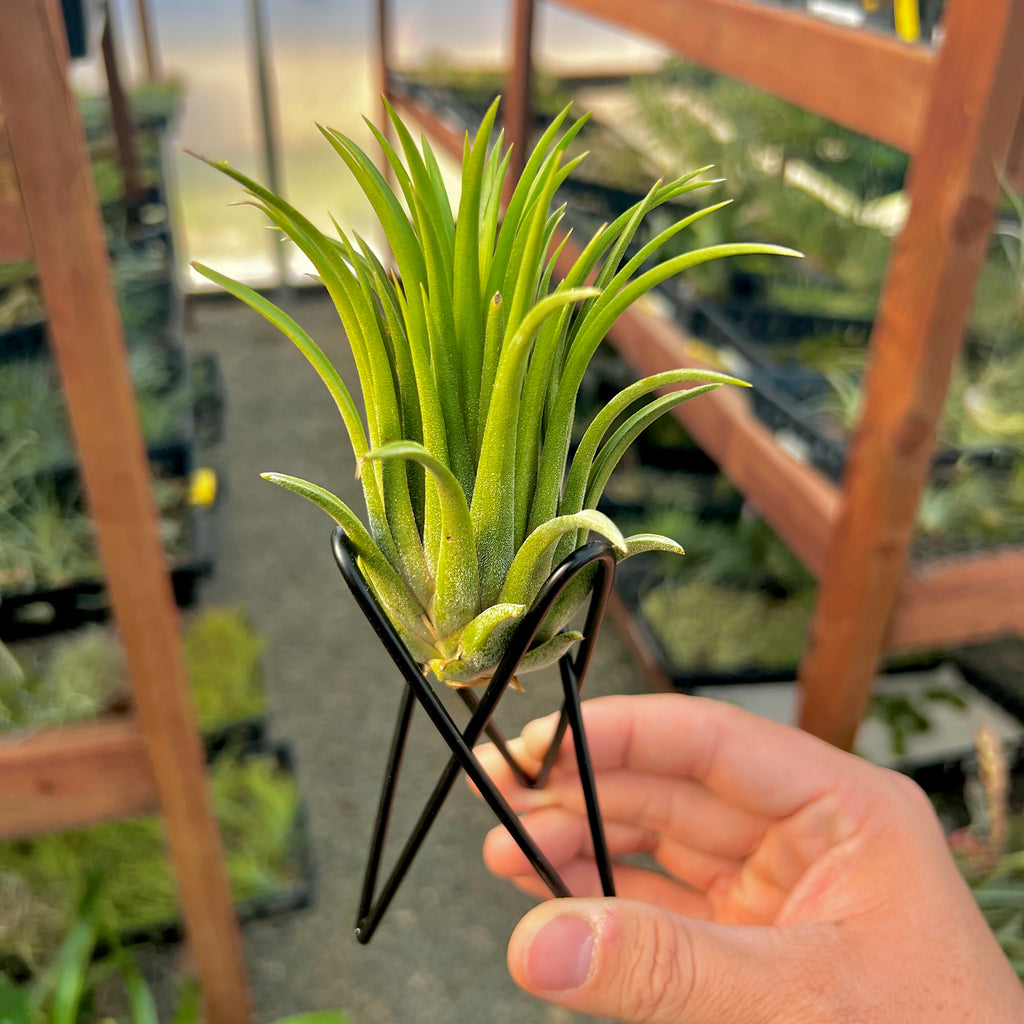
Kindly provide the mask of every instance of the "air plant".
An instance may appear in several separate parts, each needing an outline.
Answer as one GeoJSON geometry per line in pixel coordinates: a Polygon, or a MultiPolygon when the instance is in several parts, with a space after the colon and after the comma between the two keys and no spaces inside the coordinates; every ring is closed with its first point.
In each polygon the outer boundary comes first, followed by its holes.
{"type": "MultiPolygon", "coordinates": [[[[562,159],[587,118],[567,124],[567,107],[542,135],[503,212],[501,202],[509,161],[501,137],[489,148],[498,102],[494,102],[473,139],[465,138],[459,206],[453,210],[429,143],[418,146],[401,119],[389,108],[398,147],[370,125],[398,185],[395,192],[364,151],[337,130],[320,129],[364,191],[384,229],[398,271],[389,274],[366,241],[335,224],[336,236],[327,235],[280,197],[225,163],[209,162],[245,187],[252,202],[308,256],[337,308],[354,355],[366,411],[365,424],[348,388],[316,343],[291,317],[249,288],[199,264],[195,268],[281,328],[316,369],[339,408],[352,447],[366,503],[368,528],[349,507],[322,486],[276,472],[264,477],[311,500],[336,520],[348,535],[367,581],[415,659],[452,686],[488,680],[522,617],[553,567],[594,533],[607,538],[619,559],[654,548],[682,553],[676,541],[653,535],[626,537],[595,507],[610,473],[627,447],[647,425],[679,403],[736,380],[718,373],[678,368],[631,384],[596,415],[570,462],[569,445],[577,392],[589,361],[618,315],[650,289],[683,270],[723,256],[757,253],[799,254],[758,243],[717,245],[676,256],[634,277],[645,261],[673,236],[725,204],[711,205],[661,232],[628,259],[625,252],[645,216],[661,204],[712,184],[697,171],[651,189],[641,201],[593,236],[560,282],[555,283],[555,264],[565,247],[554,238],[565,208],[550,210],[557,188],[582,158],[562,159]],[[651,398],[656,391],[696,385],[651,398]]],[[[519,671],[551,664],[581,636],[561,631],[587,595],[582,585],[564,593],[519,671]]]]}

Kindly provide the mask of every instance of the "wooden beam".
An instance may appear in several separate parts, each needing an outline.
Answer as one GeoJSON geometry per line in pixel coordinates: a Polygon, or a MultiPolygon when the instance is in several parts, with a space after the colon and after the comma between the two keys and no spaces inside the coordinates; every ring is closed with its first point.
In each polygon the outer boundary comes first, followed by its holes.
{"type": "Polygon", "coordinates": [[[555,0],[562,5],[663,44],[693,62],[787,100],[838,123],[907,152],[915,150],[934,67],[934,57],[927,48],[908,45],[885,35],[846,29],[794,11],[742,0],[555,0]]]}
{"type": "Polygon", "coordinates": [[[439,142],[444,149],[455,158],[461,160],[465,130],[460,126],[456,126],[438,117],[431,109],[421,102],[412,98],[404,93],[392,92],[392,100],[396,109],[414,118],[427,133],[439,142]]]}
{"type": "MultiPolygon", "coordinates": [[[[377,56],[376,79],[378,96],[391,100],[389,78],[389,73],[391,65],[391,40],[389,0],[377,0],[376,4],[377,32],[377,56]]],[[[383,130],[388,121],[382,106],[379,126],[383,130]]]]}
{"type": "Polygon", "coordinates": [[[509,175],[506,181],[507,201],[524,168],[530,140],[531,114],[531,89],[534,19],[536,0],[514,0],[513,6],[512,47],[512,58],[508,73],[504,101],[504,113],[505,141],[511,148],[509,175]]]}
{"type": "Polygon", "coordinates": [[[1014,548],[948,559],[915,568],[903,581],[885,641],[886,650],[909,650],[951,646],[1004,635],[1024,635],[1024,548],[1014,548]]]}
{"type": "Polygon", "coordinates": [[[158,81],[163,78],[159,51],[152,19],[149,0],[136,0],[136,15],[145,61],[147,77],[149,81],[158,81]]]}
{"type": "Polygon", "coordinates": [[[936,429],[973,296],[975,282],[986,253],[998,193],[997,168],[1003,168],[1024,95],[1024,0],[995,0],[980,7],[969,0],[951,0],[946,9],[945,34],[921,141],[909,172],[910,215],[893,251],[871,341],[863,391],[863,413],[848,454],[841,509],[821,580],[808,649],[800,670],[802,727],[838,745],[849,747],[865,711],[880,652],[904,576],[918,499],[931,465],[936,429]]]}
{"type": "Polygon", "coordinates": [[[136,126],[131,104],[123,85],[117,52],[112,19],[107,7],[105,15],[104,27],[101,36],[101,48],[107,83],[111,122],[116,144],[118,164],[122,175],[125,200],[130,203],[136,202],[142,198],[144,192],[136,143],[136,126]]]}
{"type": "Polygon", "coordinates": [[[1018,117],[1013,139],[1011,143],[1006,168],[1006,181],[1009,187],[1020,192],[1024,192],[1024,104],[1022,104],[1018,117]]]}
{"type": "Polygon", "coordinates": [[[51,347],[58,365],[109,592],[125,652],[136,711],[145,737],[187,925],[203,987],[207,1020],[213,1024],[245,1024],[250,1017],[242,948],[206,775],[204,754],[192,704],[174,597],[169,578],[107,253],[80,117],[53,29],[51,4],[45,0],[6,0],[0,43],[0,93],[49,321],[51,347]]]}
{"type": "Polygon", "coordinates": [[[22,262],[32,260],[33,249],[22,205],[20,189],[1,108],[0,109],[0,262],[22,262]]]}
{"type": "Polygon", "coordinates": [[[156,786],[142,733],[134,719],[121,719],[25,734],[7,733],[0,742],[0,840],[85,826],[107,819],[154,813],[158,807],[156,786]]]}

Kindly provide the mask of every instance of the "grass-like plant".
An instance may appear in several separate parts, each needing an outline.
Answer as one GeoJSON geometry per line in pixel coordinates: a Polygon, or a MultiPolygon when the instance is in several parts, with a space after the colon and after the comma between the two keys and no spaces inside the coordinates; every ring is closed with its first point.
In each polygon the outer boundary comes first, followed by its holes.
{"type": "MultiPolygon", "coordinates": [[[[596,415],[570,461],[570,439],[577,392],[591,357],[619,314],[649,290],[679,272],[722,256],[795,252],[759,243],[717,245],[679,255],[641,273],[641,266],[672,237],[723,204],[712,205],[674,224],[627,257],[627,250],[646,214],[669,201],[712,184],[697,171],[665,184],[658,182],[633,208],[595,233],[563,278],[556,281],[555,263],[564,246],[554,239],[565,208],[551,209],[557,189],[579,160],[562,159],[587,118],[568,124],[568,108],[543,133],[502,210],[509,152],[491,141],[497,102],[464,146],[460,200],[453,210],[434,154],[425,138],[419,146],[395,112],[390,111],[398,148],[370,125],[398,185],[392,189],[366,152],[336,130],[320,128],[366,194],[386,234],[397,268],[389,274],[365,240],[336,226],[336,237],[322,232],[284,200],[225,163],[210,163],[243,185],[254,204],[307,255],[337,308],[354,356],[366,412],[365,423],[348,388],[321,350],[295,320],[251,289],[197,263],[196,270],[250,305],[286,334],[315,368],[338,405],[356,460],[366,502],[368,527],[340,499],[316,484],[275,472],[265,477],[313,501],[345,528],[371,587],[416,659],[449,685],[476,683],[490,678],[521,616],[554,566],[594,532],[609,539],[619,558],[654,548],[682,552],[672,539],[650,535],[626,537],[595,507],[610,473],[630,443],[645,427],[677,404],[736,380],[717,373],[685,369],[664,372],[631,384],[596,415]]],[[[581,634],[560,631],[586,596],[582,587],[567,592],[519,669],[527,671],[555,661],[581,634]]]]}

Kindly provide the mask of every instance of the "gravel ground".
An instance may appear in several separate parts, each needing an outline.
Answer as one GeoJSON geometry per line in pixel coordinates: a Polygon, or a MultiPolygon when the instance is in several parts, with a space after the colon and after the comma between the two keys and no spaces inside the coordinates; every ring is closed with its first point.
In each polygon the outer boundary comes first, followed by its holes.
{"type": "MultiPolygon", "coordinates": [[[[493,819],[461,783],[450,798],[373,941],[363,948],[353,938],[353,923],[383,766],[399,697],[398,676],[346,590],[328,550],[330,524],[319,510],[259,479],[259,471],[278,470],[323,483],[359,509],[361,500],[346,439],[333,403],[305,362],[275,330],[235,301],[213,298],[194,303],[188,344],[196,352],[216,352],[223,368],[228,399],[225,439],[212,455],[224,479],[220,520],[220,554],[215,577],[204,590],[203,602],[243,604],[270,642],[265,666],[272,733],[294,744],[302,790],[309,807],[319,877],[314,908],[245,927],[245,940],[259,1020],[268,1022],[289,1013],[332,1007],[345,1008],[353,1024],[520,1024],[585,1020],[523,994],[509,979],[504,959],[508,934],[532,901],[488,874],[479,857],[480,844],[493,819]]],[[[440,770],[446,750],[421,715],[415,720],[392,831],[400,841],[440,770]]],[[[333,308],[319,293],[299,293],[278,298],[320,343],[349,382],[355,371],[333,308]]],[[[600,641],[587,693],[638,692],[646,687],[609,622],[600,641]]],[[[528,694],[508,694],[498,714],[507,734],[528,718],[556,707],[556,680],[547,679],[530,686],[528,694]]]]}

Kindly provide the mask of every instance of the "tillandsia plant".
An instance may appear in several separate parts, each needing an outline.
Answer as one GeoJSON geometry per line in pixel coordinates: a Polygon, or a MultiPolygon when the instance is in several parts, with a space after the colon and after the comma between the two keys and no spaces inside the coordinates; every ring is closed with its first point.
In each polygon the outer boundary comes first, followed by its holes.
{"type": "MultiPolygon", "coordinates": [[[[243,185],[253,203],[307,255],[337,308],[354,356],[366,411],[365,424],[345,383],[311,337],[292,318],[247,287],[197,263],[196,270],[250,305],[289,336],[321,376],[339,408],[356,460],[367,508],[368,528],[344,502],[314,483],[272,472],[264,477],[309,499],[331,515],[348,534],[368,583],[415,659],[452,686],[487,681],[523,615],[555,565],[595,533],[607,538],[619,559],[649,549],[683,550],[669,538],[650,535],[626,537],[595,507],[607,479],[629,444],[649,423],[678,404],[737,379],[689,368],[664,372],[629,385],[595,417],[570,462],[570,439],[577,392],[590,359],[617,316],[650,289],[687,268],[727,255],[796,252],[760,244],[717,245],[675,257],[642,273],[640,268],[670,237],[725,204],[710,206],[668,228],[627,258],[627,249],[646,214],[669,200],[712,184],[695,171],[667,184],[657,183],[639,203],[595,234],[557,284],[554,267],[566,244],[554,241],[565,207],[551,211],[555,192],[579,161],[562,159],[587,118],[568,124],[567,107],[542,135],[502,212],[502,197],[509,161],[501,136],[490,146],[497,110],[495,101],[472,141],[465,136],[460,200],[453,210],[434,154],[425,138],[420,147],[390,107],[397,148],[370,124],[398,185],[394,191],[365,152],[337,130],[319,129],[359,183],[381,222],[398,270],[389,274],[366,241],[335,226],[337,237],[328,236],[281,198],[225,163],[210,163],[243,185]]],[[[587,595],[583,585],[567,589],[518,671],[533,670],[558,659],[581,635],[561,631],[587,595]]]]}

